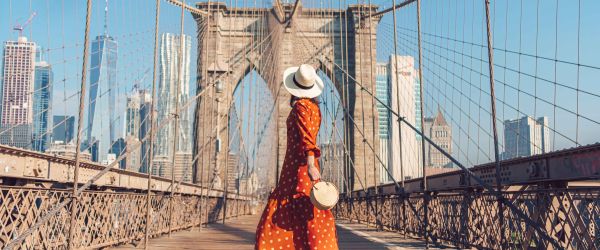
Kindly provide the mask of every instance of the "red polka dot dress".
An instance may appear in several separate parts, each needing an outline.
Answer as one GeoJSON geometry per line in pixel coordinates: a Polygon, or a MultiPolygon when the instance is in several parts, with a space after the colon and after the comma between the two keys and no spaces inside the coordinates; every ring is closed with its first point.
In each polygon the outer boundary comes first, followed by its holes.
{"type": "MultiPolygon", "coordinates": [[[[302,249],[321,250],[338,249],[336,232],[334,219],[331,211],[315,208],[310,201],[310,192],[312,185],[308,172],[306,159],[308,155],[314,155],[317,159],[320,155],[320,150],[315,144],[321,121],[321,115],[318,105],[308,99],[300,99],[294,103],[292,110],[287,119],[287,149],[278,185],[270,195],[268,202],[257,227],[255,249],[259,250],[286,249],[302,249]]],[[[320,169],[317,160],[314,165],[320,169]]]]}

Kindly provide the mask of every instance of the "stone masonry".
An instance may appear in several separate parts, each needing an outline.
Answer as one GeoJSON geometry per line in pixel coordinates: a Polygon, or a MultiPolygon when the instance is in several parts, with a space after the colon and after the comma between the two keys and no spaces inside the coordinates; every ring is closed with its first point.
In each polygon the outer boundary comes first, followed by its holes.
{"type": "MultiPolygon", "coordinates": [[[[351,5],[346,10],[334,9],[305,9],[300,5],[294,13],[292,5],[283,5],[279,8],[230,8],[222,2],[196,3],[196,8],[206,11],[209,15],[193,14],[197,24],[198,54],[197,81],[198,93],[203,92],[196,104],[194,131],[194,156],[199,158],[193,169],[194,183],[210,183],[216,173],[223,179],[228,146],[227,115],[235,88],[251,70],[255,70],[267,83],[269,90],[276,99],[277,139],[278,151],[273,156],[278,164],[269,169],[269,176],[275,176],[283,162],[286,148],[286,127],[285,122],[290,110],[289,104],[290,96],[282,86],[282,73],[285,68],[307,63],[324,72],[334,84],[350,117],[344,117],[345,143],[350,155],[338,164],[348,178],[349,189],[356,190],[375,185],[379,174],[375,168],[377,159],[373,152],[378,152],[379,145],[376,139],[377,118],[372,97],[366,91],[374,94],[376,54],[376,27],[379,21],[378,17],[366,18],[367,14],[376,12],[376,6],[362,5],[351,5]],[[212,87],[218,80],[222,83],[222,92],[212,87]]],[[[331,122],[323,111],[324,117],[323,122],[331,122]]],[[[274,185],[275,179],[267,185],[274,185]]]]}

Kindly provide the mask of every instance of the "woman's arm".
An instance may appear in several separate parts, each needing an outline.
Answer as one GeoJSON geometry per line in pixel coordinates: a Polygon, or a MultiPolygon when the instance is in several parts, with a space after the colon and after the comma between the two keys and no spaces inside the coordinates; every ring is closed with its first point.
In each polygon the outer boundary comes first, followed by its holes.
{"type": "Polygon", "coordinates": [[[307,156],[307,158],[308,172],[309,176],[313,181],[321,179],[321,176],[319,171],[315,165],[315,156],[311,154],[307,156]]]}

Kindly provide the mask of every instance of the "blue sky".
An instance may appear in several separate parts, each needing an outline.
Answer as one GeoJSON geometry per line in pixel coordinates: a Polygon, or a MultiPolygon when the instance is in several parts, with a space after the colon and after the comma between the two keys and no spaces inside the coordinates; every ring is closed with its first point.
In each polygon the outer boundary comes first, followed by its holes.
{"type": "MultiPolygon", "coordinates": [[[[600,105],[600,84],[597,79],[600,74],[600,36],[596,24],[600,22],[600,2],[592,0],[571,1],[567,0],[499,0],[492,3],[497,105],[501,138],[503,133],[501,121],[527,115],[549,117],[556,149],[600,141],[600,113],[594,109],[600,105]]],[[[485,22],[482,1],[430,1],[423,1],[422,12],[425,102],[426,115],[432,115],[440,105],[453,127],[455,144],[462,149],[454,153],[464,162],[479,163],[488,161],[493,151],[490,138],[489,97],[481,94],[489,91],[486,50],[479,45],[485,45],[485,22]]],[[[23,33],[46,50],[46,59],[54,66],[54,79],[53,113],[75,115],[78,98],[75,94],[79,88],[85,11],[84,1],[68,0],[31,0],[27,1],[1,0],[0,5],[0,41],[15,40],[18,34],[11,29],[14,24],[24,22],[33,11],[38,14],[23,33]]],[[[143,76],[152,66],[154,15],[154,1],[131,0],[127,1],[109,0],[108,5],[108,31],[119,43],[118,81],[121,97],[118,105],[123,107],[126,94],[137,79],[143,78],[142,86],[150,87],[151,75],[143,76]]],[[[416,25],[415,4],[397,11],[398,44],[400,54],[416,56],[416,25]]],[[[393,51],[392,32],[392,14],[388,13],[382,20],[377,31],[377,59],[384,62],[393,51]]],[[[160,32],[179,33],[179,8],[163,1],[161,7],[160,32]]],[[[105,1],[94,0],[90,34],[92,38],[103,33],[105,1]]],[[[185,14],[184,33],[195,38],[196,26],[191,14],[185,14]]],[[[329,6],[339,8],[340,1],[304,1],[304,6],[329,6]]],[[[191,79],[195,79],[196,40],[192,39],[191,79]]],[[[381,6],[389,7],[392,1],[371,1],[381,6]]],[[[238,0],[238,5],[254,5],[255,1],[238,0]]],[[[257,5],[268,6],[271,1],[256,1],[257,5]]],[[[195,93],[195,84],[190,80],[191,93],[195,93]]],[[[369,1],[342,1],[343,4],[369,1]]],[[[264,84],[263,80],[254,80],[255,84],[264,84]]]]}

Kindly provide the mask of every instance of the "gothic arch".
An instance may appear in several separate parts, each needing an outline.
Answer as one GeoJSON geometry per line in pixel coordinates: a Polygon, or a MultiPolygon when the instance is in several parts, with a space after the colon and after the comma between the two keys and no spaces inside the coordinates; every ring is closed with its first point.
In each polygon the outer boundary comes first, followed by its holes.
{"type": "MultiPolygon", "coordinates": [[[[356,123],[366,121],[363,133],[368,141],[374,141],[371,135],[376,128],[372,124],[371,119],[377,119],[377,114],[354,104],[367,97],[360,95],[360,89],[351,78],[365,80],[365,89],[372,91],[373,74],[369,75],[376,63],[376,49],[370,46],[376,44],[375,27],[380,20],[375,16],[370,22],[363,22],[359,25],[355,25],[355,21],[362,16],[375,12],[377,6],[353,5],[346,10],[333,10],[325,12],[314,9],[304,9],[300,7],[289,21],[283,23],[273,9],[262,8],[249,11],[243,8],[228,9],[226,4],[217,2],[196,4],[198,8],[208,12],[207,16],[194,14],[198,28],[198,52],[197,83],[199,91],[210,90],[197,101],[195,116],[194,154],[201,156],[198,164],[206,169],[216,169],[215,173],[225,177],[219,170],[224,163],[228,137],[220,128],[214,129],[214,122],[210,117],[226,115],[228,111],[226,105],[215,105],[215,99],[227,104],[232,97],[235,87],[251,69],[255,69],[260,76],[265,80],[276,103],[278,150],[277,149],[278,167],[282,164],[285,153],[285,118],[289,112],[289,93],[281,90],[282,80],[281,73],[285,68],[303,63],[311,64],[331,77],[339,94],[343,93],[342,85],[346,86],[347,98],[343,97],[346,109],[356,123]],[[207,88],[214,83],[217,78],[227,85],[226,90],[220,94],[207,88]],[[221,138],[221,151],[217,152],[215,145],[203,148],[203,142],[215,140],[221,138]],[[248,49],[250,44],[261,45],[256,49],[248,49]],[[346,65],[344,72],[337,65],[346,65]],[[362,56],[358,57],[358,50],[362,56]]],[[[345,118],[345,131],[351,133],[346,143],[356,170],[371,168],[375,153],[362,154],[354,154],[355,151],[365,152],[362,134],[354,132],[354,127],[345,118]]],[[[194,168],[194,182],[202,182],[208,178],[201,175],[210,173],[201,173],[197,164],[194,168]]],[[[366,177],[368,186],[373,185],[373,178],[378,173],[371,173],[366,177]]],[[[290,14],[291,9],[284,9],[286,16],[290,14]]],[[[349,173],[353,178],[358,178],[353,173],[349,173]]],[[[353,189],[361,188],[352,184],[353,189]]],[[[376,144],[374,151],[378,152],[376,144]]]]}

